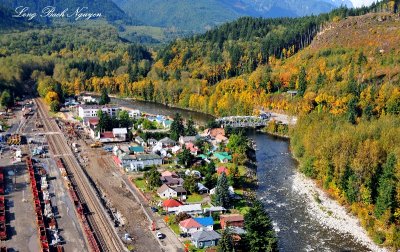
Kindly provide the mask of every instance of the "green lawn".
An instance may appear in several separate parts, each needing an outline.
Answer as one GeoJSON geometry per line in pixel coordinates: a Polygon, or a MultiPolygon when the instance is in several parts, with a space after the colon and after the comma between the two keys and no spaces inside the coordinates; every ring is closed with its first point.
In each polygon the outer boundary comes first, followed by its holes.
{"type": "Polygon", "coordinates": [[[171,224],[170,227],[175,233],[175,234],[179,235],[180,233],[179,225],[177,224],[171,224]]]}
{"type": "MultiPolygon", "coordinates": [[[[234,167],[236,165],[233,163],[217,163],[216,166],[217,168],[221,166],[223,166],[229,169],[234,167]]],[[[240,176],[242,176],[246,175],[247,167],[243,165],[239,165],[238,167],[240,176]]]]}
{"type": "Polygon", "coordinates": [[[186,202],[188,203],[201,202],[203,199],[202,195],[196,194],[192,194],[188,196],[186,202]]]}
{"type": "Polygon", "coordinates": [[[134,184],[140,189],[143,191],[147,191],[146,184],[145,180],[141,178],[139,178],[134,180],[133,179],[134,184]]]}

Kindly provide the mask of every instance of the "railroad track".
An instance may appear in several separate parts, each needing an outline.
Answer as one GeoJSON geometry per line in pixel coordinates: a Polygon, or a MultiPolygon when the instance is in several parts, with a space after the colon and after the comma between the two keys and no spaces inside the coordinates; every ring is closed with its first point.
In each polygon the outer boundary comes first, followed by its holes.
{"type": "Polygon", "coordinates": [[[73,175],[72,179],[75,184],[76,182],[77,192],[85,205],[90,212],[87,216],[90,225],[94,232],[97,241],[98,241],[102,251],[119,252],[126,251],[126,249],[122,243],[115,230],[111,221],[108,217],[96,193],[73,154],[65,139],[65,138],[55,121],[47,117],[41,101],[37,99],[36,102],[37,104],[39,117],[45,119],[43,121],[44,130],[58,133],[54,134],[46,135],[49,145],[49,147],[52,151],[54,155],[61,155],[67,167],[73,175]]]}

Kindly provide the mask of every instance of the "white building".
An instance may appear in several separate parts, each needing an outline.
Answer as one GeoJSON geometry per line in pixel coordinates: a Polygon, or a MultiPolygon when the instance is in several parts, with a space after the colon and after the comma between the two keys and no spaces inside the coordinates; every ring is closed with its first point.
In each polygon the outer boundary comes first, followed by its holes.
{"type": "Polygon", "coordinates": [[[132,171],[139,171],[146,167],[162,165],[162,158],[159,156],[155,154],[141,154],[137,155],[125,155],[120,158],[121,164],[122,167],[126,170],[131,172],[132,171]]]}
{"type": "Polygon", "coordinates": [[[100,110],[106,113],[112,117],[115,117],[121,109],[119,107],[106,105],[103,106],[99,105],[80,105],[78,108],[78,116],[83,119],[91,117],[97,117],[97,114],[99,110],[100,110]]]}
{"type": "Polygon", "coordinates": [[[140,110],[127,110],[130,118],[135,119],[139,119],[141,116],[141,114],[140,110]]]}
{"type": "Polygon", "coordinates": [[[112,133],[113,131],[114,138],[116,138],[120,141],[126,141],[128,132],[127,129],[128,128],[113,128],[112,133]]]}
{"type": "Polygon", "coordinates": [[[97,99],[91,96],[83,96],[80,98],[83,103],[97,103],[98,101],[97,99]]]}
{"type": "Polygon", "coordinates": [[[184,212],[190,215],[202,214],[202,209],[201,204],[192,204],[188,205],[180,205],[182,206],[168,208],[168,213],[173,213],[178,214],[184,212]]]}

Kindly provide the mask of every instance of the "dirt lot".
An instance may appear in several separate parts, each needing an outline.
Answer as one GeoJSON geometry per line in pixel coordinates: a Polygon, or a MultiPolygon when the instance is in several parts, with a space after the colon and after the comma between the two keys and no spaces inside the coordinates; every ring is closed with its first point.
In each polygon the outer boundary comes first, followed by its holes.
{"type": "Polygon", "coordinates": [[[83,156],[87,157],[88,159],[86,170],[99,188],[104,194],[110,205],[119,211],[122,215],[125,222],[125,225],[118,228],[119,233],[123,237],[125,233],[129,233],[132,238],[133,236],[133,241],[127,244],[133,245],[135,251],[150,251],[154,252],[161,251],[158,243],[155,239],[149,228],[150,225],[139,204],[123,184],[110,167],[110,156],[105,155],[104,151],[100,149],[91,149],[86,147],[83,152],[83,156]]]}

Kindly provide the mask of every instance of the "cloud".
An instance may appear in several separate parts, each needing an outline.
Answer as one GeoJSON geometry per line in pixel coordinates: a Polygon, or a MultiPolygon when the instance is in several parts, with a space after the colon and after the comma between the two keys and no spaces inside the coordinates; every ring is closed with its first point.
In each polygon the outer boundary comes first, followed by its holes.
{"type": "Polygon", "coordinates": [[[376,0],[351,0],[354,6],[355,7],[368,6],[372,4],[374,2],[376,2],[376,0]]]}

